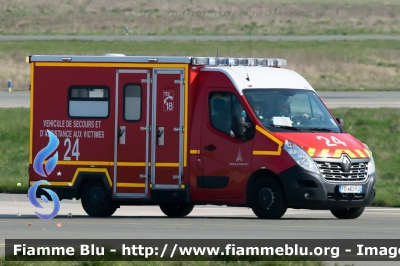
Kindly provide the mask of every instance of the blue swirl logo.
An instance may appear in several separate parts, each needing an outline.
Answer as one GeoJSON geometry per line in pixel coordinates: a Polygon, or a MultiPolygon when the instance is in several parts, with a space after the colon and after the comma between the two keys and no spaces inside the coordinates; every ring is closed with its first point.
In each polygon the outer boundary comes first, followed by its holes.
{"type": "MultiPolygon", "coordinates": [[[[47,130],[49,141],[48,145],[38,152],[34,160],[33,165],[34,171],[41,176],[46,177],[51,174],[58,162],[58,152],[55,153],[55,155],[48,159],[45,165],[46,174],[43,168],[43,164],[46,158],[56,150],[59,144],[59,141],[56,135],[55,135],[49,130],[47,130]]],[[[60,209],[60,202],[59,198],[55,192],[49,189],[41,188],[49,194],[51,198],[54,203],[53,211],[49,214],[42,214],[35,211],[35,214],[41,219],[46,221],[51,219],[55,217],[58,213],[60,209]]],[[[41,204],[38,201],[36,197],[38,187],[43,184],[50,185],[49,181],[41,180],[36,182],[29,188],[28,193],[28,197],[32,205],[38,208],[43,208],[41,204]]],[[[42,195],[41,198],[43,202],[47,203],[49,202],[48,198],[44,195],[42,195]]]]}
{"type": "MultiPolygon", "coordinates": [[[[55,217],[58,213],[60,209],[60,202],[58,197],[56,193],[50,189],[42,188],[44,190],[50,195],[52,200],[54,203],[54,207],[53,211],[49,214],[42,214],[38,212],[35,211],[35,214],[41,219],[46,221],[51,219],[55,217]]],[[[29,188],[28,193],[28,197],[32,205],[38,208],[43,208],[36,198],[36,194],[37,190],[40,185],[45,184],[49,185],[51,184],[47,181],[45,180],[41,180],[36,182],[29,188]]],[[[41,199],[46,203],[48,203],[48,200],[46,196],[42,194],[41,199]]]]}
{"type": "Polygon", "coordinates": [[[46,158],[56,150],[59,144],[59,141],[56,135],[54,135],[50,130],[46,130],[49,137],[49,141],[48,145],[38,152],[35,158],[33,163],[33,167],[35,172],[43,177],[47,177],[54,169],[58,162],[58,152],[56,152],[54,156],[48,159],[45,165],[46,173],[44,172],[43,168],[43,164],[46,158]]]}

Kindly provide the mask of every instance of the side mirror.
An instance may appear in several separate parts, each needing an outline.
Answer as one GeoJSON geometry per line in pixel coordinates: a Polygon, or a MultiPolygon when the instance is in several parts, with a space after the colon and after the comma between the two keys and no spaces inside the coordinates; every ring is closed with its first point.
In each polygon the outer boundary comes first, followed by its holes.
{"type": "Polygon", "coordinates": [[[344,119],[340,118],[336,118],[337,123],[338,122],[340,130],[342,131],[340,132],[345,132],[344,125],[344,119]]]}
{"type": "Polygon", "coordinates": [[[249,136],[251,131],[252,125],[250,122],[246,122],[246,118],[242,116],[239,117],[235,116],[234,116],[232,121],[231,128],[231,136],[236,138],[244,140],[244,139],[248,139],[249,136]]]}
{"type": "Polygon", "coordinates": [[[340,118],[336,118],[336,122],[337,121],[339,125],[344,126],[344,119],[340,118]]]}

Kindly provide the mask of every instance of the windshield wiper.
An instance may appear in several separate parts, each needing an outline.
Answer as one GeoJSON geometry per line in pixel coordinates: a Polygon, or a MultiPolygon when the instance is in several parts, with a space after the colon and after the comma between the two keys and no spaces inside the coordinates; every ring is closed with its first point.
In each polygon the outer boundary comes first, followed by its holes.
{"type": "Polygon", "coordinates": [[[324,128],[307,128],[308,130],[313,131],[328,132],[333,132],[338,133],[335,131],[330,129],[324,128]]]}
{"type": "Polygon", "coordinates": [[[299,131],[303,129],[299,128],[290,126],[280,125],[275,125],[271,124],[273,125],[268,125],[276,128],[290,129],[289,130],[299,131]]]}

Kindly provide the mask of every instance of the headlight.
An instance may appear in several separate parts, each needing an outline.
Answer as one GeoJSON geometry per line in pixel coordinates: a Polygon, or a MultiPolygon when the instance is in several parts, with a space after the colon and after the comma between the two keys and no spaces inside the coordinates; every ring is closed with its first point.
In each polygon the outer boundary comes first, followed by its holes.
{"type": "Polygon", "coordinates": [[[298,165],[305,169],[319,174],[319,170],[317,165],[315,162],[304,150],[294,143],[287,140],[285,142],[284,148],[288,153],[294,160],[298,165]]]}
{"type": "Polygon", "coordinates": [[[369,152],[371,157],[369,158],[371,159],[369,163],[368,164],[368,175],[370,175],[374,174],[376,170],[374,160],[372,155],[372,151],[369,148],[365,143],[363,143],[366,148],[367,148],[369,152]]]}
{"type": "Polygon", "coordinates": [[[375,165],[373,157],[371,151],[370,152],[371,156],[371,160],[368,164],[368,175],[371,175],[375,173],[376,169],[375,170],[375,165]]]}

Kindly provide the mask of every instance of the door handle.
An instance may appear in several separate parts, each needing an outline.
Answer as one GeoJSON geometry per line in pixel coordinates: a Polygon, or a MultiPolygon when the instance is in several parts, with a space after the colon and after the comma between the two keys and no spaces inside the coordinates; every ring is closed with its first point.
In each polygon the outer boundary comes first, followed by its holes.
{"type": "Polygon", "coordinates": [[[204,146],[205,151],[206,150],[208,150],[212,151],[216,149],[217,147],[212,144],[211,144],[207,146],[204,146]]]}
{"type": "Polygon", "coordinates": [[[123,145],[125,144],[126,130],[126,126],[120,126],[119,129],[118,134],[119,140],[119,144],[123,145]]]}

